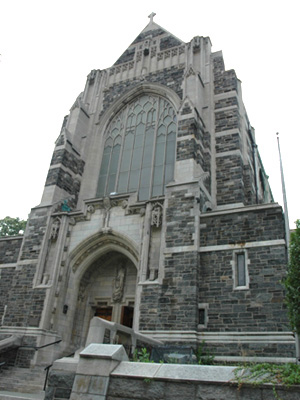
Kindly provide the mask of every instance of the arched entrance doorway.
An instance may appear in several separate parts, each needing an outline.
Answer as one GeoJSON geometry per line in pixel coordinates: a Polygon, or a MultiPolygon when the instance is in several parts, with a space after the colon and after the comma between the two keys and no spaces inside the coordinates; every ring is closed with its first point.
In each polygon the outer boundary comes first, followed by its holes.
{"type": "Polygon", "coordinates": [[[84,346],[90,321],[92,317],[96,316],[131,327],[133,326],[136,287],[137,271],[133,262],[123,254],[115,250],[111,250],[101,256],[89,266],[83,275],[80,281],[71,339],[73,345],[77,348],[84,346]]]}

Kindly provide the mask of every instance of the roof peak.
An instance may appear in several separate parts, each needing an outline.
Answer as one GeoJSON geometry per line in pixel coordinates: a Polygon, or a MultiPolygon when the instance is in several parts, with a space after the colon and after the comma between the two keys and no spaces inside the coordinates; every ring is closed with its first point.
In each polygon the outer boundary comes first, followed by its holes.
{"type": "Polygon", "coordinates": [[[142,32],[145,32],[151,30],[157,29],[158,28],[162,28],[152,20],[154,19],[154,16],[156,16],[156,13],[152,12],[148,17],[150,20],[146,27],[144,28],[142,32]]]}

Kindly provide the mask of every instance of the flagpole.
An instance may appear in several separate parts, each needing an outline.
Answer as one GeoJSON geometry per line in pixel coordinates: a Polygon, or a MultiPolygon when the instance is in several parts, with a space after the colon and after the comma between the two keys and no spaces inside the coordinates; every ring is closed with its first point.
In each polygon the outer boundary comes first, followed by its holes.
{"type": "Polygon", "coordinates": [[[286,233],[286,238],[287,248],[289,249],[290,236],[289,221],[288,215],[287,198],[286,194],[284,177],[282,161],[280,147],[279,138],[279,134],[278,132],[276,133],[277,137],[278,148],[279,154],[280,164],[281,178],[282,188],[284,207],[285,229],[286,233]]]}

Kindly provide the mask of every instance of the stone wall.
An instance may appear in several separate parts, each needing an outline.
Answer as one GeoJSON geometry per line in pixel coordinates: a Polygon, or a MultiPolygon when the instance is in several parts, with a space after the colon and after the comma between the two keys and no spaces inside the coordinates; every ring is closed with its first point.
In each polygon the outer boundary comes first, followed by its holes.
{"type": "MultiPolygon", "coordinates": [[[[208,381],[196,382],[187,379],[175,380],[169,378],[156,380],[151,378],[133,378],[113,376],[110,381],[106,400],[151,400],[155,399],[166,400],[236,400],[244,399],[251,400],[268,400],[275,399],[273,391],[272,385],[250,386],[245,384],[240,390],[236,384],[228,382],[212,382],[208,381]]],[[[297,400],[300,394],[299,387],[294,387],[289,390],[278,387],[277,390],[280,399],[297,400]]]]}
{"type": "MultiPolygon", "coordinates": [[[[192,365],[141,363],[127,362],[124,350],[121,346],[101,345],[92,344],[80,353],[79,359],[61,359],[54,363],[46,391],[45,400],[79,399],[84,400],[130,400],[134,399],[149,400],[159,399],[166,400],[178,399],[183,400],[225,400],[229,399],[236,400],[242,399],[253,400],[270,400],[275,398],[274,386],[269,384],[253,385],[245,384],[240,387],[235,382],[235,367],[192,365]]],[[[299,385],[288,388],[276,384],[276,395],[283,400],[298,400],[300,393],[299,385]]]]}
{"type": "Polygon", "coordinates": [[[2,265],[1,264],[16,263],[18,259],[19,254],[23,239],[23,236],[15,236],[17,237],[11,236],[13,237],[8,237],[0,238],[0,267],[2,265]]]}
{"type": "Polygon", "coordinates": [[[1,264],[0,266],[0,314],[0,318],[3,318],[5,307],[8,303],[8,296],[11,289],[13,279],[15,271],[15,267],[7,268],[1,268],[1,264]]]}
{"type": "MultiPolygon", "coordinates": [[[[165,68],[154,73],[150,73],[145,76],[144,83],[148,82],[162,85],[166,86],[174,91],[182,99],[182,86],[184,71],[184,67],[173,66],[169,68],[165,68]]],[[[110,86],[109,89],[104,92],[103,106],[103,110],[100,115],[101,116],[104,112],[112,103],[129,90],[141,84],[141,79],[134,78],[134,79],[122,81],[110,86]]]]}
{"type": "Polygon", "coordinates": [[[217,213],[207,213],[201,215],[201,223],[206,224],[201,226],[200,235],[201,246],[208,246],[230,244],[243,244],[251,242],[275,240],[284,238],[284,222],[282,210],[280,206],[274,204],[270,206],[261,206],[217,213]]]}
{"type": "MultiPolygon", "coordinates": [[[[283,217],[281,207],[275,206],[259,207],[237,212],[228,212],[211,215],[207,214],[201,214],[200,244],[199,303],[208,304],[207,326],[202,330],[208,332],[278,332],[290,330],[284,299],[284,289],[281,282],[285,274],[287,258],[284,235],[283,217]],[[237,251],[244,252],[246,259],[248,282],[247,287],[237,288],[235,284],[235,255],[237,251]]],[[[217,355],[234,355],[238,354],[256,355],[271,354],[274,350],[277,356],[293,356],[293,346],[276,343],[242,344],[238,347],[221,343],[212,345],[217,355]]]]}
{"type": "Polygon", "coordinates": [[[38,289],[33,287],[33,280],[36,270],[36,263],[26,264],[14,271],[10,289],[7,298],[7,309],[3,323],[6,326],[12,326],[23,327],[27,326],[38,327],[43,308],[46,291],[47,290],[42,288],[38,289]]]}
{"type": "Polygon", "coordinates": [[[33,209],[29,217],[26,228],[23,245],[21,252],[21,260],[34,260],[38,259],[40,252],[45,233],[48,220],[48,212],[47,208],[37,208],[33,209]]]}
{"type": "Polygon", "coordinates": [[[9,237],[0,239],[0,319],[2,318],[5,308],[8,303],[8,295],[12,284],[13,278],[15,271],[15,264],[18,259],[23,239],[23,236],[19,237],[9,237]]]}
{"type": "Polygon", "coordinates": [[[194,203],[195,201],[194,196],[190,196],[189,189],[184,189],[180,190],[170,190],[168,197],[168,206],[166,212],[166,229],[165,240],[166,246],[164,258],[164,275],[161,286],[144,284],[141,296],[140,317],[140,330],[158,329],[175,330],[189,330],[197,328],[198,320],[197,294],[198,292],[198,252],[192,250],[195,243],[194,233],[195,229],[194,203]],[[187,246],[188,250],[183,250],[184,246],[187,246]]]}

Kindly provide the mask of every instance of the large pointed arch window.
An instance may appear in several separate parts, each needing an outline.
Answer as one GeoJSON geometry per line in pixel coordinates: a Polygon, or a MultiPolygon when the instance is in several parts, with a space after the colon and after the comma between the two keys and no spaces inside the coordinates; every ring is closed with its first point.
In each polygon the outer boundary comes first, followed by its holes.
{"type": "Polygon", "coordinates": [[[151,95],[142,95],[120,111],[110,124],[106,132],[106,137],[99,178],[97,196],[101,197],[113,193],[123,193],[138,192],[138,197],[140,201],[164,194],[165,185],[173,179],[176,144],[176,114],[174,108],[166,99],[151,95]]]}

